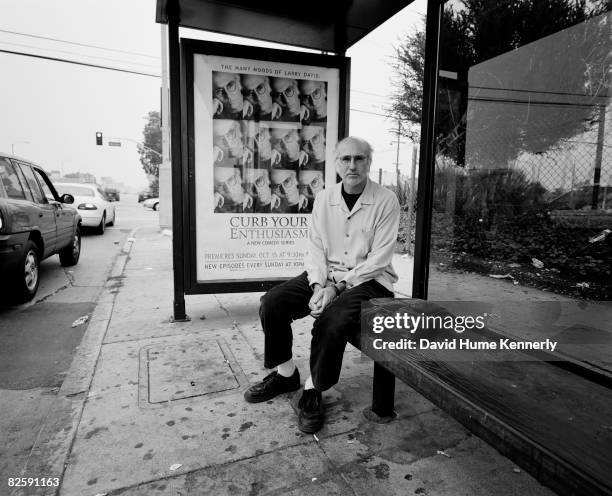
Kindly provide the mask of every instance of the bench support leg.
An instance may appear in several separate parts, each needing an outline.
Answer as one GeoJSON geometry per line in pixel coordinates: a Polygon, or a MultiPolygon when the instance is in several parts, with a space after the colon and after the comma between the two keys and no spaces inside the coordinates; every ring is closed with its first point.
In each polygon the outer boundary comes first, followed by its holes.
{"type": "Polygon", "coordinates": [[[396,417],[394,409],[395,376],[376,362],[374,363],[373,386],[373,392],[372,405],[364,410],[364,416],[369,420],[379,423],[386,423],[396,417]]]}

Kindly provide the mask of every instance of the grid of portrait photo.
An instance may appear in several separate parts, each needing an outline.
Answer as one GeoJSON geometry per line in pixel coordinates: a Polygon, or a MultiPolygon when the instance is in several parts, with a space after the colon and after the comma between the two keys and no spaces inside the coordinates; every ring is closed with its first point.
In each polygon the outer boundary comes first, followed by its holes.
{"type": "Polygon", "coordinates": [[[214,188],[214,213],[311,213],[315,194],[324,188],[326,147],[327,103],[327,83],[322,81],[267,77],[260,75],[212,71],[214,188]]]}

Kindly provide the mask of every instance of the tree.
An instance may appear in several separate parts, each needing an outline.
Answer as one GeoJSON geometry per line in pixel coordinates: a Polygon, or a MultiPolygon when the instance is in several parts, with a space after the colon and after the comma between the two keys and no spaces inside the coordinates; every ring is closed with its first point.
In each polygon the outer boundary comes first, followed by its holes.
{"type": "Polygon", "coordinates": [[[151,192],[157,196],[159,193],[159,167],[162,162],[162,139],[160,113],[157,111],[150,111],[147,116],[147,122],[143,130],[143,143],[138,144],[138,149],[142,166],[148,178],[151,192]]]}
{"type": "MultiPolygon", "coordinates": [[[[586,130],[596,122],[597,105],[604,103],[609,82],[604,62],[609,51],[610,23],[608,16],[595,17],[609,8],[609,0],[594,2],[583,0],[521,0],[498,2],[483,0],[461,0],[460,8],[445,7],[442,19],[440,42],[440,69],[454,77],[439,77],[436,137],[439,153],[451,159],[461,167],[467,159],[471,166],[490,167],[507,167],[521,152],[540,153],[554,147],[561,141],[586,130]],[[473,131],[469,137],[467,127],[473,131]]],[[[388,111],[391,117],[407,123],[404,134],[410,138],[420,123],[425,41],[424,25],[414,33],[407,35],[396,49],[396,60],[393,65],[397,76],[392,103],[388,111]]]]}
{"type": "Polygon", "coordinates": [[[391,117],[400,123],[400,133],[415,142],[419,140],[419,136],[421,117],[421,108],[423,96],[423,88],[425,49],[425,30],[423,22],[423,27],[412,34],[406,35],[403,42],[395,48],[396,54],[392,66],[396,76],[393,82],[395,92],[393,96],[391,105],[387,110],[391,117]]]}

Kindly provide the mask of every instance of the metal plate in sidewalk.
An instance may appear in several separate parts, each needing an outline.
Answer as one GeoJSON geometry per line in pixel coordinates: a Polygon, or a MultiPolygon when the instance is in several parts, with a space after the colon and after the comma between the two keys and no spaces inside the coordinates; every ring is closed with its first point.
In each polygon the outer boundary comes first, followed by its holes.
{"type": "Polygon", "coordinates": [[[211,394],[238,388],[240,384],[230,362],[231,352],[227,349],[227,345],[219,340],[205,340],[201,341],[189,341],[171,345],[161,345],[148,348],[147,352],[149,393],[149,403],[159,403],[197,396],[211,394]]]}

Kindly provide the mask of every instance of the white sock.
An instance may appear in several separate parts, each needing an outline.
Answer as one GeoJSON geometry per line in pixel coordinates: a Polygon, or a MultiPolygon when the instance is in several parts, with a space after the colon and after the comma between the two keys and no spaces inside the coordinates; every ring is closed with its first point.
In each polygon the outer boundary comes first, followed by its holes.
{"type": "Polygon", "coordinates": [[[292,359],[289,359],[288,361],[281,364],[277,366],[277,371],[281,376],[286,377],[291,377],[295,371],[296,367],[292,359]]]}
{"type": "Polygon", "coordinates": [[[309,376],[306,381],[304,386],[304,390],[313,389],[314,389],[314,385],[312,380],[312,376],[309,376]]]}

